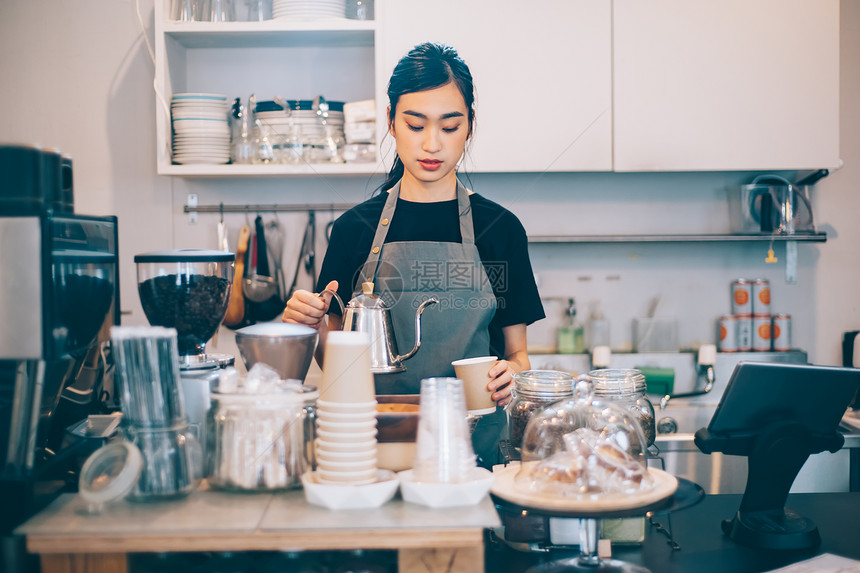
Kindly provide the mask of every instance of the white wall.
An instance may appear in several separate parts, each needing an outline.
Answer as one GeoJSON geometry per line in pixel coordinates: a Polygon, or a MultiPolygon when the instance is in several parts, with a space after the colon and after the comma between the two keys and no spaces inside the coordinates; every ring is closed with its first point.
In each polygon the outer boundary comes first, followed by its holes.
{"type": "MultiPolygon", "coordinates": [[[[122,304],[126,323],[145,323],[137,296],[133,257],[136,253],[172,247],[214,247],[217,216],[201,215],[197,225],[190,225],[181,209],[188,193],[198,193],[200,203],[354,203],[368,196],[379,180],[362,177],[294,179],[183,179],[155,175],[155,108],[152,87],[153,70],[131,0],[3,0],[0,4],[0,98],[0,140],[37,143],[58,148],[75,158],[76,211],[91,214],[118,214],[120,222],[122,304]]],[[[860,327],[856,293],[860,282],[858,213],[860,173],[860,6],[847,0],[842,3],[842,156],[846,167],[819,183],[815,192],[816,221],[833,236],[826,244],[800,246],[799,283],[790,286],[784,282],[783,251],[778,247],[779,265],[765,265],[765,245],[533,245],[530,251],[544,297],[576,297],[582,306],[599,299],[612,325],[613,345],[629,343],[631,317],[641,315],[655,297],[661,297],[661,312],[679,317],[682,344],[712,341],[714,319],[729,310],[728,285],[736,277],[768,277],[773,285],[775,310],[792,313],[796,345],[808,350],[814,362],[839,364],[841,331],[860,327]]],[[[472,174],[471,187],[517,212],[531,234],[649,233],[718,232],[728,230],[727,188],[750,180],[751,173],[676,173],[668,174],[472,174]]],[[[306,217],[283,213],[280,219],[289,230],[285,258],[286,281],[290,282],[306,217]]],[[[152,0],[139,0],[148,36],[152,36],[152,0]]],[[[227,219],[234,240],[244,215],[231,215],[227,219]]],[[[814,70],[799,70],[794,81],[814,81],[814,70]]],[[[321,259],[324,242],[320,228],[318,250],[321,259]]],[[[328,213],[319,213],[320,227],[328,220],[328,213]]]]}

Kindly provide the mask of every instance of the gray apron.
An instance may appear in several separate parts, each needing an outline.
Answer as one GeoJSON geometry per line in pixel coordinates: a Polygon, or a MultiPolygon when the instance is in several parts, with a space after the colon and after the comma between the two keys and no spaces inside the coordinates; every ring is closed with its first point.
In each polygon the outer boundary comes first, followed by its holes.
{"type": "MultiPolygon", "coordinates": [[[[393,216],[400,190],[399,182],[390,190],[378,224],[369,255],[354,286],[356,295],[361,293],[361,282],[374,281],[374,293],[381,297],[391,309],[392,320],[400,354],[408,352],[415,343],[415,312],[420,303],[435,296],[441,303],[427,306],[422,317],[420,350],[405,363],[406,372],[375,375],[376,394],[415,394],[420,392],[420,382],[422,378],[455,376],[452,360],[488,355],[489,349],[489,325],[496,311],[496,299],[476,247],[470,202],[466,188],[458,180],[457,193],[462,243],[415,241],[384,243],[393,216]]],[[[506,424],[506,414],[502,408],[497,408],[495,413],[482,417],[475,428],[472,441],[481,466],[490,468],[499,461],[498,443],[506,424]]]]}

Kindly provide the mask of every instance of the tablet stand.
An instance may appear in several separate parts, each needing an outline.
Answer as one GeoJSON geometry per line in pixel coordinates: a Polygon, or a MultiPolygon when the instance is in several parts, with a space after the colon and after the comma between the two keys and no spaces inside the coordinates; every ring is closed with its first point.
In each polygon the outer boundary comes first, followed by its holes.
{"type": "Polygon", "coordinates": [[[784,507],[791,486],[809,455],[825,451],[836,452],[844,445],[844,437],[835,430],[825,434],[814,434],[802,423],[789,420],[772,422],[752,434],[718,435],[709,433],[704,427],[695,433],[695,444],[705,453],[721,452],[731,455],[746,455],[748,459],[748,480],[739,510],[733,518],[722,522],[722,531],[735,542],[752,547],[774,549],[799,549],[816,547],[821,541],[817,526],[809,519],[792,512],[784,507]]]}

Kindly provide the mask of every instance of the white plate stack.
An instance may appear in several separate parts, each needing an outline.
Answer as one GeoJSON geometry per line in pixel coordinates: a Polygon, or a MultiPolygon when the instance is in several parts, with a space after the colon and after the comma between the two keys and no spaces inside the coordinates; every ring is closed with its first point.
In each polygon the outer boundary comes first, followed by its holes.
{"type": "Polygon", "coordinates": [[[335,18],[344,19],[346,12],[346,0],[273,0],[273,19],[299,19],[306,20],[335,18]]]}
{"type": "Polygon", "coordinates": [[[179,93],[174,95],[171,101],[171,109],[173,133],[173,162],[181,164],[224,164],[230,160],[230,131],[228,119],[227,95],[202,93],[179,93]]]}

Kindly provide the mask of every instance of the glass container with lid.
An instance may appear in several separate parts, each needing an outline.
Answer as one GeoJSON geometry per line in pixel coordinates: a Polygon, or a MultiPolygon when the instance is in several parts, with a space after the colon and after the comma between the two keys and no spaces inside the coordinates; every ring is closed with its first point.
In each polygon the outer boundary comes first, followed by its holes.
{"type": "Polygon", "coordinates": [[[150,323],[154,326],[174,327],[177,331],[179,353],[184,362],[195,359],[205,358],[205,344],[216,332],[226,313],[231,287],[235,254],[212,250],[180,249],[160,251],[136,255],[134,259],[137,266],[138,289],[143,309],[150,323]]]}
{"type": "Polygon", "coordinates": [[[656,436],[655,429],[655,416],[654,407],[646,395],[646,380],[641,371],[634,369],[599,369],[590,371],[587,375],[593,385],[593,393],[595,397],[613,402],[629,411],[638,419],[646,440],[646,447],[653,444],[656,436]]]}
{"type": "Polygon", "coordinates": [[[211,397],[214,404],[213,427],[214,448],[210,484],[221,489],[244,491],[267,491],[291,488],[300,485],[300,477],[309,467],[309,453],[313,440],[306,427],[306,419],[309,414],[309,407],[319,395],[313,387],[302,387],[297,391],[280,391],[263,393],[213,392],[211,397]]]}
{"type": "Polygon", "coordinates": [[[524,433],[527,425],[532,416],[539,410],[547,405],[572,396],[575,377],[569,372],[550,370],[527,370],[515,374],[512,392],[512,400],[508,407],[510,415],[510,442],[517,450],[521,447],[524,433]]]}

